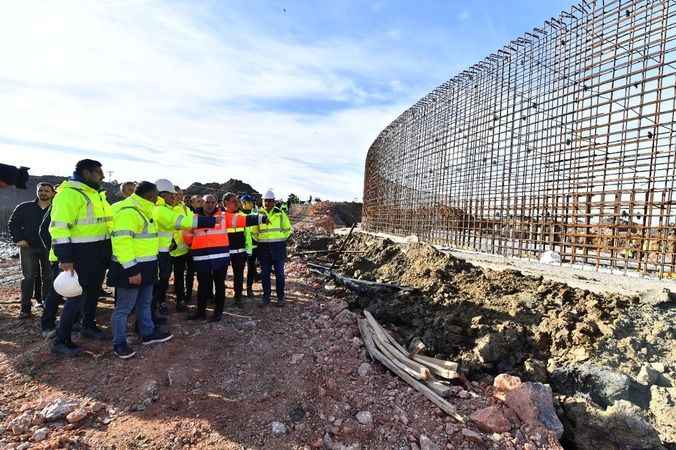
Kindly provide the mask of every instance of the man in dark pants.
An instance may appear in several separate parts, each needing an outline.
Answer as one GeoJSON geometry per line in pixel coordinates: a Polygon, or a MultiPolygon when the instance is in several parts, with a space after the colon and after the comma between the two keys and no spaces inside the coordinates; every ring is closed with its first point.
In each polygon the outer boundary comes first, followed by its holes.
{"type": "MultiPolygon", "coordinates": [[[[185,284],[185,295],[184,299],[186,304],[191,304],[195,277],[195,272],[193,262],[191,257],[188,257],[186,261],[185,284]]],[[[204,198],[198,195],[194,195],[190,197],[189,205],[189,209],[196,214],[200,215],[204,215],[204,198]]]]}
{"type": "MultiPolygon", "coordinates": [[[[233,274],[234,306],[240,307],[242,295],[244,279],[244,271],[247,260],[247,251],[245,243],[245,235],[246,227],[239,228],[228,225],[227,230],[228,234],[230,259],[229,263],[232,268],[233,274]]],[[[223,202],[227,213],[234,214],[239,212],[239,203],[236,194],[229,192],[223,196],[223,202]]],[[[226,277],[227,275],[227,265],[226,267],[226,277]]]]}
{"type": "MultiPolygon", "coordinates": [[[[44,306],[41,321],[41,333],[44,338],[50,338],[54,336],[56,332],[56,317],[58,305],[62,300],[61,296],[56,293],[52,285],[50,285],[44,300],[44,306]]],[[[59,273],[58,262],[56,257],[51,248],[51,236],[49,233],[49,226],[51,222],[50,218],[51,208],[45,215],[41,224],[39,233],[43,247],[49,254],[50,269],[52,274],[52,279],[56,277],[59,273]]]]}
{"type": "MultiPolygon", "coordinates": [[[[257,271],[257,259],[258,255],[257,242],[252,238],[256,227],[247,227],[244,233],[245,235],[245,245],[247,252],[247,261],[246,294],[249,298],[253,297],[253,283],[260,280],[257,271]]],[[[257,207],[255,210],[254,200],[250,195],[246,194],[240,198],[241,206],[240,212],[247,215],[250,214],[257,214],[257,207]]]]}
{"type": "Polygon", "coordinates": [[[273,267],[275,273],[277,301],[276,306],[281,307],[285,306],[285,279],[284,266],[287,254],[286,242],[292,233],[292,227],[288,217],[280,208],[276,207],[274,193],[269,189],[263,197],[264,207],[258,211],[267,218],[267,224],[259,225],[255,234],[258,245],[261,268],[261,282],[263,289],[263,296],[260,306],[265,307],[270,303],[271,291],[271,274],[273,267]]]}
{"type": "Polygon", "coordinates": [[[58,260],[60,271],[77,272],[84,293],[80,296],[66,299],[52,349],[54,353],[70,356],[77,354],[80,349],[71,342],[71,334],[73,325],[82,310],[83,320],[82,329],[80,334],[82,338],[106,339],[105,335],[97,326],[95,321],[97,304],[106,270],[109,266],[112,252],[110,236],[111,216],[112,212],[100,183],[104,177],[101,164],[95,160],[86,159],[78,162],[72,177],[61,184],[52,204],[50,230],[53,251],[58,260]]]}
{"type": "Polygon", "coordinates": [[[42,285],[39,291],[41,297],[37,299],[42,303],[51,283],[51,272],[48,260],[48,252],[43,246],[39,234],[40,225],[50,206],[55,193],[52,184],[42,182],[37,184],[37,195],[35,200],[19,204],[14,210],[9,219],[8,226],[12,239],[20,249],[20,257],[23,276],[21,284],[21,311],[18,318],[22,319],[31,318],[32,297],[36,289],[36,279],[40,278],[42,285]]]}

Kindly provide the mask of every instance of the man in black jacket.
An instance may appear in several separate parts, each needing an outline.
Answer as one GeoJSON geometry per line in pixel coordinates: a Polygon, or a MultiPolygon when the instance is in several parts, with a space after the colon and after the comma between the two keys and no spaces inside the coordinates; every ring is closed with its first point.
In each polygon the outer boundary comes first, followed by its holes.
{"type": "Polygon", "coordinates": [[[43,247],[39,233],[40,225],[51,204],[54,193],[53,185],[42,182],[37,184],[37,199],[19,204],[14,210],[9,220],[8,226],[12,239],[20,249],[20,255],[23,278],[21,285],[21,310],[19,319],[31,318],[32,297],[36,278],[39,273],[42,283],[41,292],[43,297],[47,294],[51,281],[51,272],[48,260],[48,251],[43,247]]]}

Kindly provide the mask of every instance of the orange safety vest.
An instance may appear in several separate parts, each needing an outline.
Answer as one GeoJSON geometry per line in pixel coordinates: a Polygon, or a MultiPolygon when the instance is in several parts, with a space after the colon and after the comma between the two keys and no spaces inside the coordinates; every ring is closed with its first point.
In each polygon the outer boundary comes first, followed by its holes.
{"type": "Polygon", "coordinates": [[[213,228],[198,228],[191,230],[184,230],[183,237],[185,243],[190,246],[192,258],[196,266],[196,270],[212,268],[217,269],[227,264],[229,257],[229,249],[228,228],[238,227],[242,227],[246,226],[246,216],[238,213],[231,213],[220,211],[212,216],[217,218],[217,225],[213,228]]]}

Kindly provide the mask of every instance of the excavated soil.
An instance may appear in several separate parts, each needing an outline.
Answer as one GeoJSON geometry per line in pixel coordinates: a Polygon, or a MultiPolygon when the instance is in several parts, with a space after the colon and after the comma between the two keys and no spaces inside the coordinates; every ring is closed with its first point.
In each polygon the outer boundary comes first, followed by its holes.
{"type": "MultiPolygon", "coordinates": [[[[676,364],[675,326],[676,318],[672,300],[655,306],[636,297],[625,297],[615,294],[602,295],[538,277],[527,276],[515,270],[497,271],[479,268],[422,243],[396,244],[391,241],[359,233],[353,236],[347,248],[362,254],[345,254],[340,258],[339,270],[347,276],[364,280],[399,284],[410,289],[355,298],[355,306],[366,308],[378,319],[389,325],[404,344],[414,337],[421,337],[430,354],[458,361],[471,376],[508,372],[530,380],[551,383],[555,393],[561,394],[558,414],[568,421],[566,439],[570,448],[586,448],[594,436],[580,437],[586,432],[575,407],[567,408],[571,397],[588,399],[587,417],[608,407],[619,399],[640,407],[638,414],[655,427],[664,445],[671,446],[676,442],[674,375],[676,364]]],[[[654,445],[644,436],[645,445],[635,448],[661,448],[654,445]]],[[[619,445],[596,448],[623,448],[619,445]]]]}

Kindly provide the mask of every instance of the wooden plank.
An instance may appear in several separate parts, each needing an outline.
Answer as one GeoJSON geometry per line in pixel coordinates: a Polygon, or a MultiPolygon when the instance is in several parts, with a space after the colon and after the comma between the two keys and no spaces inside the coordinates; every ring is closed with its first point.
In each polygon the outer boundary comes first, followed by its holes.
{"type": "Polygon", "coordinates": [[[419,381],[412,377],[406,372],[401,370],[394,364],[382,353],[376,348],[372,335],[369,329],[369,324],[367,320],[359,319],[358,324],[364,342],[371,357],[380,362],[415,389],[420,392],[441,409],[452,417],[457,421],[464,424],[466,420],[462,415],[458,414],[453,405],[442,398],[431,389],[419,381]]]}
{"type": "Polygon", "coordinates": [[[457,370],[447,367],[453,365],[457,368],[457,363],[455,363],[439,360],[434,358],[426,357],[423,355],[414,355],[412,360],[414,360],[427,367],[428,367],[433,374],[445,379],[454,379],[459,377],[457,370]],[[438,363],[447,363],[449,366],[443,366],[438,363]]]}
{"type": "Polygon", "coordinates": [[[376,344],[386,355],[396,360],[418,374],[417,379],[427,380],[431,378],[431,372],[429,368],[424,365],[409,359],[405,351],[401,351],[402,347],[398,346],[392,344],[392,340],[388,333],[383,328],[378,325],[377,321],[366,311],[368,321],[375,333],[374,340],[376,344]]]}
{"type": "Polygon", "coordinates": [[[450,386],[446,384],[439,380],[432,378],[424,383],[438,395],[444,398],[448,398],[451,394],[451,390],[450,386]]]}

